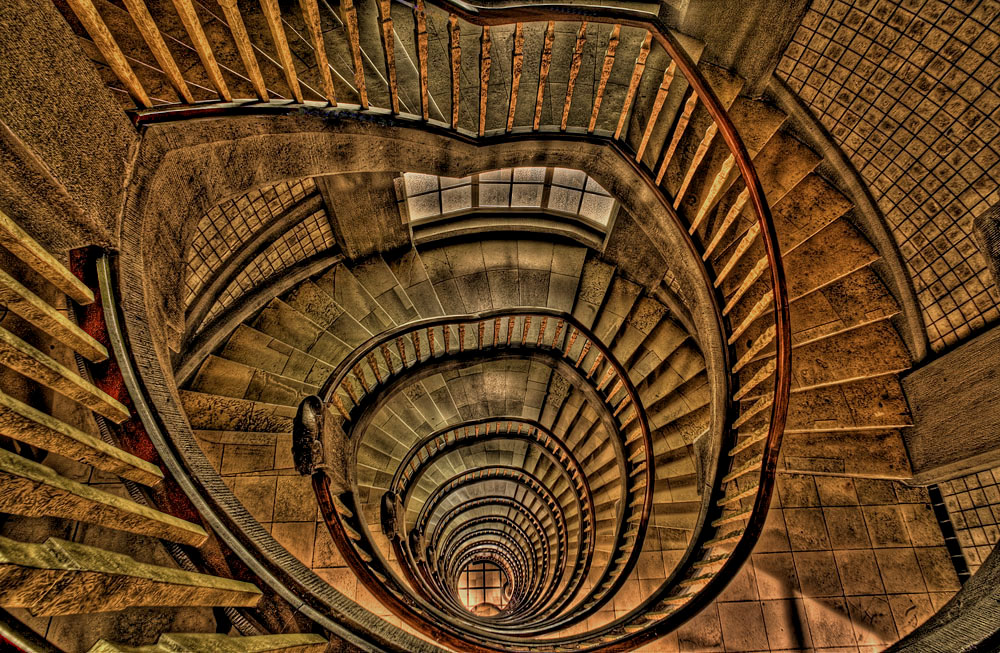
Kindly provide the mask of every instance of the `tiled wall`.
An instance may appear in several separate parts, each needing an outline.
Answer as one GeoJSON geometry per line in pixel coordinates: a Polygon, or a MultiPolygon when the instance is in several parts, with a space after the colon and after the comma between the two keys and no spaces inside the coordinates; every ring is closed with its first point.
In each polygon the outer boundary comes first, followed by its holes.
{"type": "Polygon", "coordinates": [[[829,131],[862,175],[888,222],[912,275],[932,347],[939,350],[1000,316],[1000,292],[971,236],[973,219],[1000,199],[1000,3],[995,0],[814,0],[779,64],[777,71],[829,131]]]}
{"type": "Polygon", "coordinates": [[[245,242],[289,207],[315,191],[315,185],[312,179],[306,179],[296,182],[279,184],[254,190],[215,206],[201,218],[191,249],[187,254],[186,286],[185,303],[190,303],[194,297],[210,280],[214,272],[245,242]]]}
{"type": "Polygon", "coordinates": [[[1000,540],[1000,468],[993,469],[962,477],[939,485],[941,491],[970,572],[974,574],[1000,540]]]}

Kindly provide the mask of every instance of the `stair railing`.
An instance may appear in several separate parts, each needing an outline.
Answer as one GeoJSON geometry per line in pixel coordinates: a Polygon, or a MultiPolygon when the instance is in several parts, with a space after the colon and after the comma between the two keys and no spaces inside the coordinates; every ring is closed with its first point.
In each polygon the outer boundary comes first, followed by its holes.
{"type": "Polygon", "coordinates": [[[668,633],[710,603],[745,562],[762,530],[770,501],[789,398],[791,350],[788,298],[776,233],[764,194],[750,157],[724,107],[660,16],[626,9],[547,4],[506,8],[485,8],[444,0],[418,0],[413,4],[378,3],[389,106],[377,110],[370,102],[356,9],[350,0],[342,0],[341,14],[354,67],[352,88],[359,102],[346,105],[335,96],[316,0],[302,0],[302,19],[316,55],[321,88],[317,91],[299,82],[277,2],[265,0],[260,4],[292,99],[274,100],[255,54],[270,51],[271,45],[250,41],[240,8],[230,0],[220,0],[224,17],[215,17],[230,29],[256,97],[234,100],[197,21],[184,21],[219,100],[196,103],[152,21],[138,15],[137,24],[181,102],[155,105],[90,0],[70,0],[70,5],[137,106],[131,114],[136,125],[216,115],[279,114],[309,108],[345,117],[376,115],[387,124],[418,126],[475,143],[541,135],[606,143],[631,166],[683,231],[694,235],[705,229],[734,168],[745,187],[702,246],[690,246],[705,259],[727,250],[727,259],[717,272],[706,267],[706,277],[715,288],[736,286],[725,299],[720,322],[736,362],[730,369],[733,407],[724,432],[725,455],[720,456],[712,506],[714,511],[663,590],[621,619],[591,633],[546,641],[565,650],[591,649],[628,650],[668,633]],[[576,25],[577,41],[570,67],[566,95],[558,125],[541,125],[540,116],[551,66],[552,41],[556,23],[576,25]],[[589,24],[612,25],[598,86],[592,96],[589,120],[576,124],[571,111],[582,52],[589,24]],[[513,27],[512,81],[505,126],[486,128],[493,52],[492,29],[503,26],[513,27]],[[419,92],[419,113],[404,113],[398,83],[392,21],[394,7],[412,17],[419,92]],[[443,77],[451,79],[450,115],[431,118],[435,103],[428,81],[437,74],[428,56],[427,11],[430,6],[448,14],[449,54],[443,77]],[[523,33],[525,23],[545,23],[535,109],[530,127],[514,125],[524,60],[523,33]],[[461,124],[462,30],[480,30],[478,126],[471,130],[461,124]],[[645,33],[622,104],[610,106],[604,97],[623,29],[636,27],[645,33]],[[675,212],[719,137],[728,153],[690,222],[684,225],[675,212]],[[712,120],[687,166],[680,186],[670,199],[662,183],[699,106],[712,120]],[[669,57],[648,116],[633,116],[637,92],[648,75],[660,75],[646,68],[654,45],[669,57]],[[683,109],[672,126],[659,123],[664,104],[675,85],[687,84],[683,109]],[[724,242],[747,205],[752,213],[751,224],[729,245],[724,242]],[[670,129],[662,151],[655,158],[648,147],[658,128],[670,129]],[[742,257],[758,243],[765,254],[746,271],[742,257]],[[603,111],[620,117],[613,131],[596,128],[603,111]],[[736,269],[743,275],[738,284],[726,281],[736,269]],[[307,102],[303,90],[323,100],[307,102]],[[764,316],[774,323],[758,330],[764,316]],[[682,581],[690,591],[674,592],[682,581]]]}

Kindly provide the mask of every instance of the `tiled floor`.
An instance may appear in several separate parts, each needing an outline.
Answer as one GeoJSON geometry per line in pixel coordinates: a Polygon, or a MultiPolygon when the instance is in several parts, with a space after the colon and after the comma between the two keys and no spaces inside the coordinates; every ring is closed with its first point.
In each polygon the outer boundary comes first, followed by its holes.
{"type": "Polygon", "coordinates": [[[956,479],[940,484],[940,489],[971,573],[975,573],[1000,539],[1000,467],[956,479]]]}
{"type": "Polygon", "coordinates": [[[802,475],[780,475],[778,489],[765,531],[750,561],[717,602],[669,637],[641,650],[650,651],[877,651],[913,630],[949,599],[960,586],[925,491],[888,481],[802,475]]]}

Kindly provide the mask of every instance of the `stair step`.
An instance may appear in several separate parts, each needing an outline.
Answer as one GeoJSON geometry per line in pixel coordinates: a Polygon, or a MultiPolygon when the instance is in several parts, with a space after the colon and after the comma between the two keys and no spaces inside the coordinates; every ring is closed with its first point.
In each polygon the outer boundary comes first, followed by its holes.
{"type": "Polygon", "coordinates": [[[122,404],[92,384],[39,350],[16,336],[5,328],[0,327],[0,363],[117,423],[124,421],[130,416],[128,409],[122,404]]]}
{"type": "Polygon", "coordinates": [[[752,510],[748,509],[749,510],[735,512],[727,514],[711,522],[712,527],[718,527],[730,523],[746,519],[752,514],[752,510]]]}
{"type": "Polygon", "coordinates": [[[100,470],[149,486],[157,485],[163,478],[162,472],[154,465],[107,443],[1,392],[0,393],[0,432],[16,440],[88,465],[100,470]]]}
{"type": "Polygon", "coordinates": [[[50,468],[7,451],[0,449],[0,480],[4,489],[0,496],[0,512],[32,517],[53,517],[96,524],[109,528],[154,537],[195,547],[202,546],[208,535],[200,526],[147,507],[121,497],[72,480],[60,475],[50,468]]]}
{"type": "Polygon", "coordinates": [[[0,302],[10,310],[45,333],[78,353],[91,362],[102,362],[108,358],[107,349],[64,315],[4,271],[0,269],[0,302]]]}
{"type": "Polygon", "coordinates": [[[760,466],[763,459],[763,455],[758,455],[753,458],[743,465],[724,476],[721,482],[723,483],[727,483],[756,470],[760,466]]]}
{"type": "Polygon", "coordinates": [[[753,445],[766,440],[769,432],[769,427],[767,425],[758,431],[746,437],[730,450],[728,454],[731,457],[736,455],[753,445]]]}
{"type": "Polygon", "coordinates": [[[709,549],[738,540],[744,534],[744,529],[741,528],[709,540],[704,543],[703,549],[709,549]]]}
{"type": "Polygon", "coordinates": [[[0,244],[50,283],[81,305],[94,303],[94,293],[84,284],[65,266],[57,260],[43,247],[0,210],[0,244]]]}
{"type": "Polygon", "coordinates": [[[755,482],[752,486],[734,495],[727,495],[720,499],[717,503],[718,506],[723,507],[730,505],[756,494],[760,486],[755,482]]]}
{"type": "Polygon", "coordinates": [[[321,653],[327,650],[328,642],[322,636],[314,634],[287,634],[238,637],[212,633],[182,634],[164,633],[159,636],[157,643],[140,647],[126,646],[100,639],[87,653],[268,653],[286,651],[290,653],[321,653]]]}
{"type": "Polygon", "coordinates": [[[713,566],[724,563],[730,557],[727,555],[717,555],[692,563],[692,568],[703,568],[713,566]]]}
{"type": "Polygon", "coordinates": [[[190,607],[209,606],[254,607],[262,595],[259,589],[251,584],[230,579],[138,562],[129,556],[51,537],[41,544],[23,543],[0,536],[0,606],[7,608],[26,608],[35,616],[50,616],[118,611],[129,607],[190,607]]]}

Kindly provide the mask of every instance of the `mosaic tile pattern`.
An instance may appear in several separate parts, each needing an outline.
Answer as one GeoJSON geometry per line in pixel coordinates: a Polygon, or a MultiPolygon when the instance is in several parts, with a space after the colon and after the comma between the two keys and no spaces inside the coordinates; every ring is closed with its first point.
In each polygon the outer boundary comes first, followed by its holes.
{"type": "Polygon", "coordinates": [[[975,573],[1000,539],[1000,475],[1000,467],[956,479],[940,484],[940,489],[971,573],[975,573]]]}
{"type": "Polygon", "coordinates": [[[185,304],[189,304],[211,278],[214,272],[255,233],[288,208],[316,190],[311,177],[297,182],[285,183],[254,190],[240,197],[215,206],[198,223],[198,233],[188,254],[187,265],[185,304]]]}
{"type": "Polygon", "coordinates": [[[1000,3],[995,0],[814,0],[776,70],[830,132],[863,177],[890,225],[914,281],[932,348],[940,350],[1000,317],[1000,291],[972,237],[972,221],[1000,199],[1000,3]]]}
{"type": "Polygon", "coordinates": [[[335,245],[335,238],[325,209],[318,211],[307,217],[279,238],[245,267],[221,295],[209,313],[208,319],[212,319],[237,299],[271,276],[304,259],[335,245]]]}

